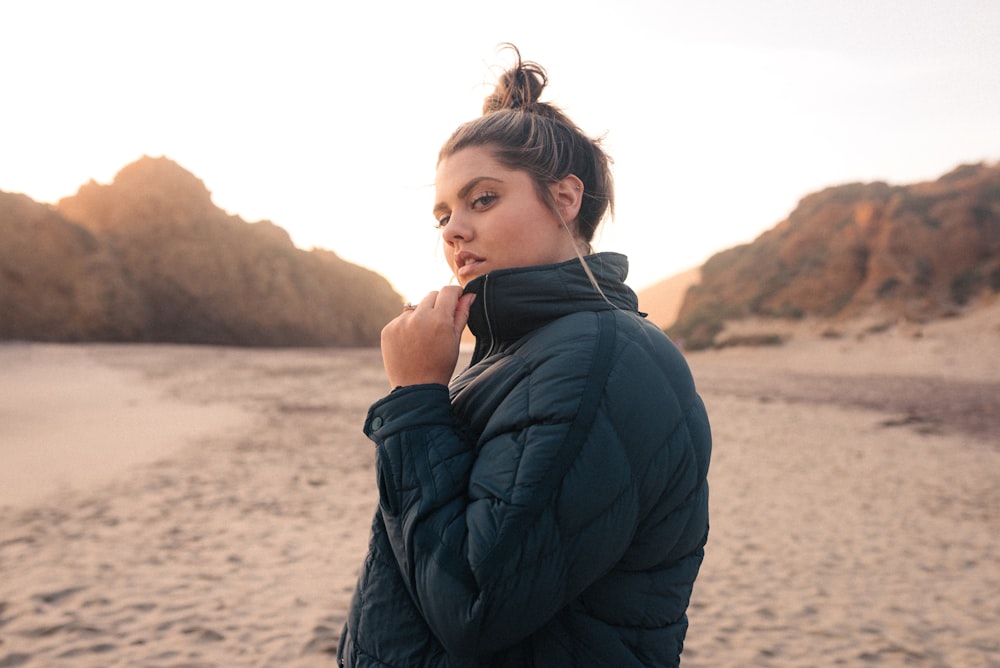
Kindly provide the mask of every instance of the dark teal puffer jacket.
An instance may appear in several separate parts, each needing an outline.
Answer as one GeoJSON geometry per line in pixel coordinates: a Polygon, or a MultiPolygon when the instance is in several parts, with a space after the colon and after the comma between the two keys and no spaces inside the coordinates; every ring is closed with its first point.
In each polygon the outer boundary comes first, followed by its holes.
{"type": "Polygon", "coordinates": [[[380,502],[374,519],[371,542],[340,644],[340,663],[347,666],[609,666],[677,666],[687,626],[686,611],[708,534],[708,473],[711,443],[708,419],[683,357],[661,331],[638,315],[636,295],[624,284],[628,263],[622,255],[603,253],[586,258],[608,301],[595,290],[579,261],[493,272],[471,282],[465,290],[478,292],[469,323],[478,340],[472,362],[450,385],[411,386],[394,391],[371,406],[364,430],[374,442],[380,502]]]}

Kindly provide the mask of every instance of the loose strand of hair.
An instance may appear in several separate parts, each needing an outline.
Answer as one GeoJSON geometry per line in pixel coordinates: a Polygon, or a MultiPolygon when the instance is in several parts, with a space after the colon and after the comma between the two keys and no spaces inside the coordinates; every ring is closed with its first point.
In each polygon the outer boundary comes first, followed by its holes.
{"type": "Polygon", "coordinates": [[[560,211],[554,209],[562,227],[570,237],[575,254],[589,281],[594,288],[604,301],[615,309],[619,309],[607,296],[604,292],[586,261],[584,254],[580,250],[579,243],[580,239],[573,232],[560,211]]]}

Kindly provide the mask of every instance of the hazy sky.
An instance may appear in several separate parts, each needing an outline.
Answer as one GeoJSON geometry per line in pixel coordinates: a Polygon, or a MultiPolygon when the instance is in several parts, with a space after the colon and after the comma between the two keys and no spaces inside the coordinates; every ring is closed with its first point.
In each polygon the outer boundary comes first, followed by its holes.
{"type": "Polygon", "coordinates": [[[436,150],[456,125],[476,116],[504,57],[496,45],[508,40],[549,70],[549,96],[592,135],[602,135],[615,161],[619,213],[597,242],[598,249],[623,251],[632,259],[630,282],[637,290],[703,261],[714,252],[752,239],[787,216],[802,196],[828,185],[875,180],[904,183],[935,178],[962,162],[1000,161],[1000,5],[995,0],[892,0],[556,1],[334,2],[1,0],[0,10],[0,188],[52,203],[91,179],[108,184],[120,168],[144,155],[167,155],[204,181],[218,206],[249,221],[268,219],[288,230],[297,246],[328,248],[387,277],[405,297],[415,299],[449,281],[431,211],[436,150]]]}

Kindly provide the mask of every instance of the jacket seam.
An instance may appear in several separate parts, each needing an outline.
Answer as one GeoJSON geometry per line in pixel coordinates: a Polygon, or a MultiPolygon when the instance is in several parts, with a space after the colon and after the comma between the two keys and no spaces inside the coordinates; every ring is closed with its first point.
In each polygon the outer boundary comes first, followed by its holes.
{"type": "MultiPolygon", "coordinates": [[[[562,442],[558,459],[548,471],[545,488],[549,490],[548,496],[540,502],[536,501],[532,521],[536,521],[545,507],[551,506],[552,498],[559,488],[558,481],[562,480],[581,448],[587,431],[596,419],[596,408],[601,404],[603,397],[603,388],[612,367],[614,346],[617,326],[610,312],[597,312],[598,333],[591,365],[575,416],[562,442]]],[[[505,557],[509,543],[518,540],[523,534],[523,529],[513,532],[508,532],[491,550],[479,567],[485,572],[498,567],[497,561],[505,557]]]]}

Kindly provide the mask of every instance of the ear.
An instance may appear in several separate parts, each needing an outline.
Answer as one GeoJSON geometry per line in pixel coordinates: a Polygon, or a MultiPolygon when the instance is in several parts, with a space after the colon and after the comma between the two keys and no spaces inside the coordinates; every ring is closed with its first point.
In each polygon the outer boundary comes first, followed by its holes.
{"type": "Polygon", "coordinates": [[[570,174],[550,186],[555,203],[565,222],[570,225],[575,222],[580,210],[584,193],[583,183],[576,175],[570,174]]]}

